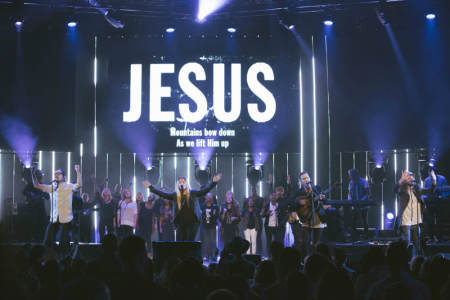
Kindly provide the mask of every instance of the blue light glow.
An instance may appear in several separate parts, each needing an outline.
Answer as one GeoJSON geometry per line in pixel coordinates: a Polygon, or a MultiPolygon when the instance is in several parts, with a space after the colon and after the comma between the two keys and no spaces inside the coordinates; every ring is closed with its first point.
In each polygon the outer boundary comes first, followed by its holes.
{"type": "Polygon", "coordinates": [[[77,26],[77,22],[73,21],[69,21],[71,22],[68,22],[67,26],[70,28],[75,28],[77,26]]]}
{"type": "Polygon", "coordinates": [[[230,33],[235,33],[237,31],[236,28],[232,27],[230,27],[226,30],[230,33]]]}
{"type": "Polygon", "coordinates": [[[436,17],[437,16],[433,13],[429,13],[426,15],[426,19],[430,20],[434,20],[436,17]]]}
{"type": "Polygon", "coordinates": [[[171,33],[175,32],[175,28],[171,27],[167,28],[166,27],[166,31],[167,33],[171,33]]]}
{"type": "Polygon", "coordinates": [[[324,19],[323,24],[327,26],[332,26],[334,24],[333,21],[328,19],[329,20],[325,20],[324,19]]]}

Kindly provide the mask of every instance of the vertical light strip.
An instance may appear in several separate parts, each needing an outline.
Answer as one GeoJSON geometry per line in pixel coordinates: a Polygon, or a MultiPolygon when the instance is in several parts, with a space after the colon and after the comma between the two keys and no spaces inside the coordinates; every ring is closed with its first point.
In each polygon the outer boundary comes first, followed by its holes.
{"type": "Polygon", "coordinates": [[[365,177],[366,181],[368,181],[369,171],[368,155],[369,153],[367,150],[365,153],[365,170],[366,175],[365,177]]]}
{"type": "Polygon", "coordinates": [[[286,176],[289,176],[289,153],[286,153],[286,176]]]}
{"type": "MultiPolygon", "coordinates": [[[[343,164],[342,159],[343,161],[342,157],[342,153],[341,151],[339,157],[340,173],[340,183],[343,184],[343,167],[342,162],[343,164]]],[[[341,184],[340,191],[340,199],[343,199],[343,188],[341,184]]]]}
{"type": "MultiPolygon", "coordinates": [[[[245,179],[246,177],[245,182],[245,195],[247,199],[249,196],[249,183],[248,178],[246,173],[245,179]]],[[[248,153],[245,153],[245,169],[247,173],[247,167],[248,153]]]]}
{"type": "Polygon", "coordinates": [[[133,156],[133,195],[135,196],[133,196],[136,201],[136,153],[134,153],[133,156]]]}
{"type": "Polygon", "coordinates": [[[384,230],[385,225],[384,222],[385,221],[384,218],[384,183],[381,183],[382,192],[381,201],[381,230],[384,230]]]}
{"type": "Polygon", "coordinates": [[[97,127],[98,126],[94,125],[94,148],[93,150],[95,159],[97,156],[97,127]]]}
{"type": "Polygon", "coordinates": [[[187,170],[187,181],[190,186],[190,166],[191,160],[189,154],[187,156],[187,166],[186,164],[187,170]]]}
{"type": "Polygon", "coordinates": [[[317,171],[317,127],[316,96],[316,74],[315,67],[314,46],[314,38],[312,35],[312,54],[313,54],[312,58],[313,88],[313,136],[314,140],[313,141],[314,151],[313,155],[314,167],[314,183],[317,184],[317,180],[318,176],[317,171]]]}
{"type": "Polygon", "coordinates": [[[12,197],[13,209],[16,209],[15,204],[15,182],[16,164],[16,153],[14,153],[13,158],[12,182],[12,197]]]}
{"type": "Polygon", "coordinates": [[[231,190],[234,194],[234,158],[232,155],[231,160],[231,190]]]}
{"type": "Polygon", "coordinates": [[[406,149],[406,171],[409,171],[409,149],[406,149]]]}
{"type": "Polygon", "coordinates": [[[354,165],[352,165],[355,170],[356,166],[356,154],[354,151],[352,154],[353,164],[354,165]]]}
{"type": "MultiPolygon", "coordinates": [[[[80,143],[80,172],[82,172],[83,168],[83,154],[84,150],[83,147],[83,143],[80,143]]],[[[80,188],[80,193],[82,193],[83,187],[80,188]]]]}
{"type": "Polygon", "coordinates": [[[299,96],[300,116],[300,171],[303,171],[304,167],[303,163],[304,161],[304,142],[303,121],[303,86],[302,73],[301,62],[300,60],[299,73],[299,96]]]}
{"type": "Polygon", "coordinates": [[[328,54],[328,50],[327,35],[325,35],[325,48],[326,68],[326,74],[327,94],[327,105],[328,125],[328,178],[329,186],[331,186],[331,134],[331,122],[330,101],[329,80],[328,54]]]}
{"type": "Polygon", "coordinates": [[[164,187],[164,171],[163,173],[164,167],[164,153],[161,153],[160,168],[160,173],[161,183],[161,187],[164,187]]]}
{"type": "Polygon", "coordinates": [[[93,148],[94,156],[94,176],[97,176],[97,36],[95,36],[94,59],[94,80],[93,78],[94,84],[94,150],[93,148]]]}
{"type": "Polygon", "coordinates": [[[70,183],[71,181],[71,152],[67,152],[67,182],[70,183]]]}
{"type": "MultiPolygon", "coordinates": [[[[397,181],[397,150],[394,150],[394,185],[397,181]]],[[[395,193],[395,216],[399,215],[398,214],[398,202],[397,193],[395,193]]]]}
{"type": "Polygon", "coordinates": [[[263,195],[263,184],[262,179],[259,184],[259,196],[262,197],[263,195]]]}
{"type": "Polygon", "coordinates": [[[174,166],[175,182],[175,189],[177,189],[177,153],[174,153],[174,166]]]}
{"type": "Polygon", "coordinates": [[[3,219],[3,200],[1,200],[4,199],[2,192],[3,194],[3,181],[2,172],[3,168],[2,163],[2,151],[0,148],[0,221],[4,220],[3,219]]]}
{"type": "Polygon", "coordinates": [[[52,151],[52,170],[51,177],[52,175],[51,179],[53,180],[55,175],[54,176],[55,172],[55,151],[52,151]]]}
{"type": "Polygon", "coordinates": [[[119,156],[119,183],[121,186],[122,182],[122,153],[120,153],[119,156]]]}
{"type": "Polygon", "coordinates": [[[109,153],[106,153],[106,178],[109,178],[109,153]]]}
{"type": "Polygon", "coordinates": [[[42,171],[42,167],[43,163],[42,158],[42,151],[39,151],[38,154],[38,169],[42,171]]]}
{"type": "Polygon", "coordinates": [[[274,191],[275,183],[275,153],[273,153],[272,156],[272,177],[273,181],[272,182],[272,187],[274,191]]]}
{"type": "Polygon", "coordinates": [[[80,157],[83,157],[83,143],[80,143],[80,157]]]}

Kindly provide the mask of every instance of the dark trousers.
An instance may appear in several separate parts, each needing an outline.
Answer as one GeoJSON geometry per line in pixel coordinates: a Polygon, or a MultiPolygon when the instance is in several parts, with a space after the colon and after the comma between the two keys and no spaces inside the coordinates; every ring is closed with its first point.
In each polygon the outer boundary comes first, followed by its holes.
{"type": "Polygon", "coordinates": [[[272,242],[274,241],[278,242],[282,242],[281,233],[282,235],[282,227],[279,226],[275,227],[265,226],[266,240],[267,252],[270,256],[270,247],[272,242]]]}
{"type": "Polygon", "coordinates": [[[195,236],[198,228],[198,223],[194,223],[192,224],[187,224],[177,225],[177,232],[176,237],[177,241],[193,241],[195,240],[195,236]]]}
{"type": "Polygon", "coordinates": [[[368,209],[353,209],[352,212],[352,236],[356,237],[356,231],[358,219],[361,219],[364,229],[364,235],[367,240],[368,236],[368,219],[367,221],[368,213],[368,209]]]}
{"type": "Polygon", "coordinates": [[[222,238],[224,246],[224,249],[236,236],[236,225],[232,224],[222,224],[222,229],[223,231],[222,238]]]}
{"type": "Polygon", "coordinates": [[[323,230],[324,229],[320,228],[301,227],[303,244],[301,248],[302,248],[302,251],[303,255],[308,255],[312,254],[315,247],[318,244],[322,241],[322,236],[323,230]]]}
{"type": "Polygon", "coordinates": [[[129,236],[133,235],[133,228],[132,226],[124,225],[120,225],[120,227],[118,229],[118,237],[119,241],[121,241],[125,238],[129,236]]]}
{"type": "Polygon", "coordinates": [[[201,230],[202,248],[203,256],[209,259],[211,259],[215,256],[216,250],[216,226],[214,225],[202,225],[201,230]]]}
{"type": "Polygon", "coordinates": [[[294,223],[290,223],[291,228],[294,239],[294,242],[293,247],[299,251],[301,253],[303,242],[302,230],[301,226],[299,222],[292,222],[294,223]]]}
{"type": "Polygon", "coordinates": [[[79,236],[79,241],[82,242],[87,243],[91,242],[91,238],[92,234],[91,229],[92,231],[91,222],[91,216],[89,215],[87,216],[80,217],[79,236]]]}
{"type": "Polygon", "coordinates": [[[99,227],[100,241],[102,242],[104,237],[107,233],[109,234],[114,233],[113,219],[109,219],[104,220],[103,218],[100,218],[99,227]]]}
{"type": "Polygon", "coordinates": [[[148,253],[152,253],[152,231],[151,229],[149,230],[142,230],[139,232],[139,236],[143,238],[145,240],[146,244],[147,251],[148,253]]]}
{"type": "Polygon", "coordinates": [[[413,256],[418,255],[423,255],[425,250],[425,244],[422,237],[422,228],[418,225],[413,225],[411,226],[401,226],[401,228],[402,238],[410,244],[412,243],[413,245],[413,256]]]}
{"type": "Polygon", "coordinates": [[[44,238],[44,244],[48,247],[53,246],[56,241],[56,237],[59,231],[60,232],[59,247],[63,255],[69,254],[70,248],[70,233],[72,229],[72,222],[62,223],[57,222],[55,223],[49,223],[46,230],[44,238]]]}
{"type": "Polygon", "coordinates": [[[175,241],[175,234],[173,225],[163,225],[160,232],[159,237],[159,241],[166,241],[170,242],[175,241]]]}

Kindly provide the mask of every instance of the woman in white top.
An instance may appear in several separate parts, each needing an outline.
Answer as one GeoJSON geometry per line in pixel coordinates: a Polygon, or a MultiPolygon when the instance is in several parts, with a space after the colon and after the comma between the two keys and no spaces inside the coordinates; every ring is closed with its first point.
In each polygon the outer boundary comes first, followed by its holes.
{"type": "Polygon", "coordinates": [[[120,200],[118,204],[117,217],[118,222],[119,226],[118,233],[119,240],[124,240],[122,239],[128,236],[133,235],[133,232],[136,227],[137,219],[137,207],[136,202],[133,202],[131,196],[131,191],[128,189],[123,189],[122,196],[122,200],[120,200]]]}

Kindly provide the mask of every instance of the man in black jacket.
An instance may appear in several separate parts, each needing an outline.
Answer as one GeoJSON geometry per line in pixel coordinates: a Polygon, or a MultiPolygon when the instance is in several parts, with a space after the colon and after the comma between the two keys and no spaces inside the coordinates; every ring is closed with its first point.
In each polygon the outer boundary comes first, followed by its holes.
{"type": "Polygon", "coordinates": [[[175,203],[174,223],[177,228],[177,241],[194,241],[197,230],[200,217],[200,206],[196,198],[203,196],[213,189],[221,178],[222,174],[220,173],[215,175],[212,182],[206,187],[200,190],[190,190],[189,186],[185,177],[178,177],[178,189],[171,193],[166,193],[154,187],[147,180],[142,183],[145,187],[149,188],[151,192],[156,194],[175,203]]]}

